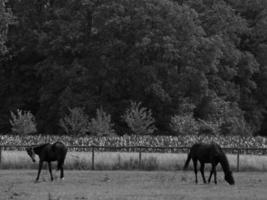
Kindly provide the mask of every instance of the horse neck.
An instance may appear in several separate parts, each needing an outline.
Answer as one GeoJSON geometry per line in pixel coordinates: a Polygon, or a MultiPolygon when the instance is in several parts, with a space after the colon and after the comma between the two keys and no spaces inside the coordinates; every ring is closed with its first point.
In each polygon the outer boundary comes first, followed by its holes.
{"type": "Polygon", "coordinates": [[[230,168],[228,160],[225,154],[224,153],[220,155],[220,163],[225,174],[226,173],[230,171],[230,168]]]}

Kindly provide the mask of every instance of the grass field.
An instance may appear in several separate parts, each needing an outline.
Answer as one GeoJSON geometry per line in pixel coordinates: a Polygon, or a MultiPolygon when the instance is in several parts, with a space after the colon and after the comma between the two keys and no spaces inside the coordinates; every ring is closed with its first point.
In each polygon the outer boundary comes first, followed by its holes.
{"type": "Polygon", "coordinates": [[[194,184],[194,175],[192,171],[185,172],[177,171],[168,172],[164,171],[81,171],[67,170],[65,180],[60,180],[56,179],[53,183],[49,181],[49,175],[47,171],[43,171],[39,183],[33,181],[36,176],[36,170],[0,170],[0,200],[14,199],[15,200],[107,200],[183,200],[190,200],[194,199],[207,200],[226,200],[230,199],[235,200],[265,200],[267,193],[267,173],[257,172],[242,172],[233,174],[237,183],[232,187],[223,181],[222,172],[218,172],[218,184],[194,184]]]}
{"type": "MultiPolygon", "coordinates": [[[[95,169],[100,170],[131,170],[139,168],[139,157],[138,153],[114,152],[95,152],[95,169]]],[[[141,169],[148,170],[180,170],[183,166],[186,159],[187,154],[163,153],[142,153],[142,162],[141,169]]],[[[30,157],[23,151],[3,151],[2,156],[2,161],[0,165],[0,168],[5,169],[32,169],[37,167],[37,163],[32,163],[30,157]]],[[[91,163],[92,156],[90,152],[68,152],[65,163],[65,169],[77,169],[82,170],[91,169],[92,164],[91,163]]],[[[257,155],[240,155],[240,171],[267,171],[267,156],[257,155]]],[[[227,154],[231,167],[234,171],[236,169],[237,161],[237,156],[235,155],[227,154]]],[[[190,166],[192,167],[192,163],[190,166]]]]}

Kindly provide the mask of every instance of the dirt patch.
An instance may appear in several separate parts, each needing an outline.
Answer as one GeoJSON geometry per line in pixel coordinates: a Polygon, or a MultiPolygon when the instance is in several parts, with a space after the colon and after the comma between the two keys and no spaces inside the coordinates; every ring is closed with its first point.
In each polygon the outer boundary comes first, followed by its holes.
{"type": "Polygon", "coordinates": [[[111,200],[135,200],[139,199],[146,200],[156,200],[160,199],[169,200],[181,199],[185,200],[194,199],[214,199],[218,200],[227,199],[232,199],[236,200],[245,199],[266,199],[267,173],[252,173],[248,172],[236,173],[234,175],[236,182],[235,186],[228,185],[223,179],[223,175],[220,171],[218,174],[218,184],[202,184],[200,174],[199,175],[200,184],[194,184],[194,175],[192,171],[184,172],[179,171],[175,172],[155,171],[151,172],[141,171],[66,171],[66,176],[64,181],[57,179],[50,183],[48,171],[42,171],[40,180],[37,184],[34,181],[37,171],[33,170],[0,170],[0,199],[29,200],[46,200],[50,199],[61,200],[84,200],[88,199],[111,200]]]}

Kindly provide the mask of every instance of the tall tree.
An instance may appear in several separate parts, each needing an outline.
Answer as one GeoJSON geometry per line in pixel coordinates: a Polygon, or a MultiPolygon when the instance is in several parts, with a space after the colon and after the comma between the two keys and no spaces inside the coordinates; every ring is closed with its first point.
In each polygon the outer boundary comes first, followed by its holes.
{"type": "Polygon", "coordinates": [[[94,115],[96,108],[101,106],[114,117],[115,124],[122,126],[121,115],[131,100],[142,101],[144,105],[152,110],[159,130],[168,130],[169,118],[180,110],[186,100],[194,106],[200,106],[208,98],[210,105],[218,105],[212,101],[219,99],[227,104],[232,104],[242,110],[247,122],[256,129],[260,126],[262,115],[266,108],[265,98],[267,93],[265,89],[266,81],[266,30],[265,25],[266,13],[264,0],[258,0],[254,2],[250,0],[243,1],[223,0],[186,0],[182,1],[160,0],[142,0],[138,1],[130,0],[82,0],[74,1],[70,0],[60,1],[45,0],[37,1],[32,0],[24,1],[10,0],[9,4],[17,20],[9,29],[6,45],[9,51],[7,55],[1,57],[1,87],[0,96],[2,116],[8,116],[9,111],[16,108],[31,110],[37,117],[40,132],[55,133],[59,130],[58,122],[60,118],[64,116],[69,107],[83,107],[90,116],[94,115]]]}
{"type": "Polygon", "coordinates": [[[10,10],[9,11],[6,7],[6,1],[4,0],[0,0],[0,55],[6,53],[7,51],[6,45],[5,45],[7,38],[8,29],[8,25],[12,22],[12,16],[10,10]]]}

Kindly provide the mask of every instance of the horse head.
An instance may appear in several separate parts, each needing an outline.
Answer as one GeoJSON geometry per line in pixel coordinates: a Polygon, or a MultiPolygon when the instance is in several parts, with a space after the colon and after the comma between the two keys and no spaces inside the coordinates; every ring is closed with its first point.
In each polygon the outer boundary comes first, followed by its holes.
{"type": "Polygon", "coordinates": [[[231,171],[230,171],[226,173],[225,174],[225,181],[227,181],[230,185],[234,185],[235,183],[233,176],[231,171]]]}
{"type": "Polygon", "coordinates": [[[26,150],[28,154],[31,158],[33,162],[37,161],[35,159],[35,155],[34,151],[32,147],[28,147],[30,148],[26,148],[26,150]]]}

